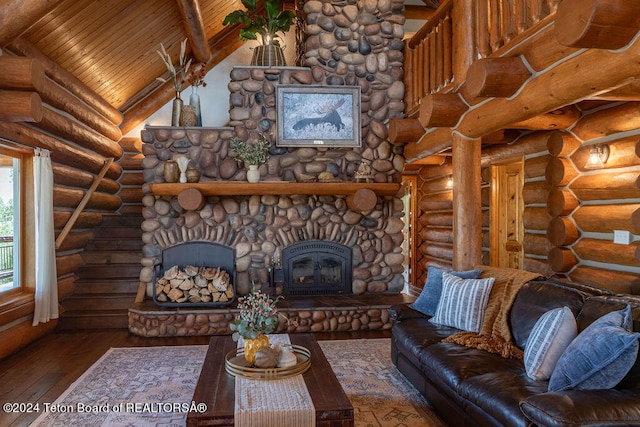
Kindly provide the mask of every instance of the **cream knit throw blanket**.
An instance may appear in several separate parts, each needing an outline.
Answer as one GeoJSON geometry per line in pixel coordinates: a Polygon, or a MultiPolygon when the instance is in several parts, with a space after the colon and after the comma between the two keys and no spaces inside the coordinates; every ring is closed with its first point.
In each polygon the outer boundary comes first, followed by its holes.
{"type": "Polygon", "coordinates": [[[480,265],[473,268],[482,270],[481,278],[494,277],[495,281],[492,288],[484,318],[482,327],[479,333],[471,332],[461,332],[448,337],[442,341],[456,343],[467,347],[476,348],[499,354],[505,358],[523,358],[523,351],[513,343],[509,325],[509,315],[511,307],[520,288],[528,282],[539,277],[539,274],[517,269],[493,267],[480,265]]]}
{"type": "MultiPolygon", "coordinates": [[[[315,417],[315,409],[302,375],[297,375],[289,378],[273,380],[254,380],[236,377],[234,419],[236,427],[258,426],[265,427],[275,426],[280,427],[286,426],[297,427],[312,427],[316,426],[315,417]]],[[[280,342],[290,344],[289,336],[285,334],[268,335],[272,346],[280,342]]],[[[239,340],[238,345],[243,346],[243,341],[239,340]]]]}

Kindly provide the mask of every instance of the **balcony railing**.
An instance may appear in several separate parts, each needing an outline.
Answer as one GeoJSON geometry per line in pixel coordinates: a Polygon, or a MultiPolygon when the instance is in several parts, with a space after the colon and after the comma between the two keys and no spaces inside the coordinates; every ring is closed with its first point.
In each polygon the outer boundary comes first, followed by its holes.
{"type": "Polygon", "coordinates": [[[516,43],[522,37],[532,32],[555,14],[561,0],[485,0],[474,2],[471,10],[454,10],[453,0],[444,1],[432,18],[406,43],[405,56],[405,75],[406,95],[405,100],[407,111],[410,115],[418,110],[422,97],[437,92],[448,92],[453,88],[452,83],[456,82],[456,58],[453,52],[472,49],[473,57],[478,59],[500,55],[503,50],[516,43]],[[465,40],[472,40],[472,46],[461,45],[468,42],[455,40],[459,31],[454,32],[454,25],[467,25],[476,29],[465,40]],[[459,17],[466,17],[472,15],[471,19],[460,22],[452,22],[459,17]]]}
{"type": "Polygon", "coordinates": [[[7,282],[12,280],[13,276],[13,236],[0,236],[0,284],[7,282]]]}

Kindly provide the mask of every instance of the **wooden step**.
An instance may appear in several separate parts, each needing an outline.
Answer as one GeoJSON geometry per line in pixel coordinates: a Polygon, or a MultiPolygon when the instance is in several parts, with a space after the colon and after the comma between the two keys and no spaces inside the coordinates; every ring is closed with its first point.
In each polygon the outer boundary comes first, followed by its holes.
{"type": "Polygon", "coordinates": [[[142,239],[142,229],[138,227],[101,227],[93,229],[94,239],[142,239]]]}
{"type": "Polygon", "coordinates": [[[91,250],[82,252],[82,256],[86,264],[92,264],[99,265],[104,264],[108,265],[121,264],[130,264],[135,261],[139,262],[142,257],[142,253],[139,251],[101,251],[91,250]]]}
{"type": "Polygon", "coordinates": [[[96,239],[89,243],[85,249],[89,251],[98,251],[102,250],[107,251],[117,251],[121,250],[128,251],[138,251],[142,249],[143,245],[142,238],[138,239],[125,239],[121,240],[117,239],[96,239]]]}
{"type": "Polygon", "coordinates": [[[106,294],[110,293],[117,294],[135,294],[137,291],[140,283],[138,277],[133,278],[102,280],[90,279],[92,280],[76,279],[74,282],[76,294],[88,295],[93,294],[106,294]]]}
{"type": "Polygon", "coordinates": [[[128,329],[128,310],[101,310],[97,311],[84,311],[66,312],[62,314],[58,320],[56,331],[62,331],[96,329],[128,329]]]}
{"type": "Polygon", "coordinates": [[[142,267],[139,263],[135,263],[131,264],[99,265],[94,264],[90,265],[86,265],[80,268],[77,273],[78,277],[85,280],[92,279],[101,280],[108,279],[131,278],[138,278],[142,267]]]}
{"type": "Polygon", "coordinates": [[[62,302],[64,309],[69,312],[80,311],[93,311],[116,310],[128,310],[135,302],[136,293],[113,293],[103,294],[97,293],[85,294],[75,293],[62,302]]]}
{"type": "Polygon", "coordinates": [[[130,215],[107,215],[109,216],[104,216],[100,227],[109,227],[113,226],[118,227],[123,227],[127,226],[132,227],[140,227],[144,219],[142,216],[130,215]]]}

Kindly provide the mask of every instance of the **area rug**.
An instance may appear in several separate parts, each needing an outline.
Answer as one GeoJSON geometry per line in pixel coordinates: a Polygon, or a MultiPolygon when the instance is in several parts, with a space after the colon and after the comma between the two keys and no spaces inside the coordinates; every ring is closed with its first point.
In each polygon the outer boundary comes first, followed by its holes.
{"type": "MultiPolygon", "coordinates": [[[[186,412],[200,410],[198,402],[191,401],[206,352],[207,346],[169,346],[167,347],[113,348],[108,351],[41,414],[31,426],[51,427],[98,426],[172,427],[186,425],[186,412]]],[[[395,368],[390,359],[390,339],[385,339],[323,341],[319,342],[337,377],[354,407],[356,427],[392,427],[433,426],[440,427],[444,425],[430,409],[429,405],[395,368]]]]}
{"type": "Polygon", "coordinates": [[[433,413],[430,405],[422,396],[394,366],[390,358],[390,339],[376,339],[319,341],[321,348],[354,408],[355,426],[366,427],[445,427],[444,423],[433,413]]]}

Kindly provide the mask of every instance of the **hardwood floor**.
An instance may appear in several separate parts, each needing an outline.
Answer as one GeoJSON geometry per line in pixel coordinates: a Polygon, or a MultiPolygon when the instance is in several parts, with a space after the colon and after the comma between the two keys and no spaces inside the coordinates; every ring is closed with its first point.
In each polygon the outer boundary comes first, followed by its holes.
{"type": "MultiPolygon", "coordinates": [[[[40,404],[41,412],[43,403],[52,403],[61,394],[111,347],[132,347],[190,345],[205,345],[209,343],[210,336],[191,337],[149,338],[136,336],[123,329],[52,333],[0,361],[0,402],[3,406],[7,403],[26,404],[40,404]]],[[[368,332],[344,332],[316,333],[316,339],[323,340],[372,338],[391,337],[390,331],[372,331],[368,332]]],[[[0,410],[0,426],[6,427],[27,426],[39,416],[38,412],[24,413],[10,413],[0,410]]]]}

